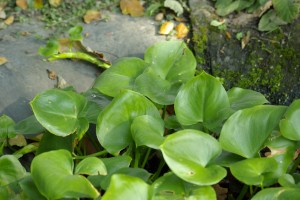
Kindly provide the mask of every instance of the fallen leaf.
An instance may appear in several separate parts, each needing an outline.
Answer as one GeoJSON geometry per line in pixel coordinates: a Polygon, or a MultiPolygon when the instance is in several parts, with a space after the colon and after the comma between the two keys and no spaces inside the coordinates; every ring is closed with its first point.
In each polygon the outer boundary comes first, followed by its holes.
{"type": "Polygon", "coordinates": [[[89,24],[90,23],[93,21],[98,20],[102,19],[101,18],[101,15],[99,11],[93,10],[88,10],[84,16],[83,18],[85,23],[89,24]]]}
{"type": "Polygon", "coordinates": [[[27,144],[25,137],[22,135],[19,134],[17,135],[13,138],[10,138],[9,141],[9,145],[14,146],[20,146],[18,147],[26,146],[27,144]]]}
{"type": "Polygon", "coordinates": [[[9,61],[4,57],[0,57],[0,65],[2,65],[6,63],[7,62],[9,61]]]}
{"type": "Polygon", "coordinates": [[[0,19],[5,19],[6,18],[6,14],[5,11],[0,9],[0,19]]]}
{"type": "Polygon", "coordinates": [[[67,87],[68,85],[67,81],[62,77],[60,76],[57,77],[57,82],[56,87],[62,89],[67,87]]]}
{"type": "Polygon", "coordinates": [[[14,21],[14,16],[10,16],[3,22],[7,25],[11,25],[14,21]]]}
{"type": "Polygon", "coordinates": [[[49,4],[54,7],[58,7],[61,3],[61,0],[49,0],[49,4]]]}
{"type": "Polygon", "coordinates": [[[28,7],[27,0],[17,0],[16,3],[17,6],[24,10],[26,10],[28,7]]]}
{"type": "Polygon", "coordinates": [[[144,8],[139,0],[121,0],[120,3],[120,7],[122,11],[123,14],[129,14],[134,17],[138,17],[143,15],[144,13],[144,8]]]}
{"type": "Polygon", "coordinates": [[[227,31],[225,33],[227,39],[230,40],[231,38],[231,33],[227,31]]]}
{"type": "Polygon", "coordinates": [[[242,49],[244,49],[247,44],[248,44],[250,40],[250,36],[251,34],[249,30],[246,35],[242,38],[241,45],[242,49]]]}
{"type": "Polygon", "coordinates": [[[46,70],[48,74],[48,78],[52,80],[56,80],[57,76],[56,72],[48,69],[46,70]]]}
{"type": "Polygon", "coordinates": [[[180,39],[186,37],[189,31],[189,30],[185,24],[183,23],[179,23],[176,27],[175,29],[177,33],[176,36],[179,40],[180,39]]]}
{"type": "Polygon", "coordinates": [[[158,21],[162,21],[164,17],[164,14],[162,13],[158,13],[157,15],[156,13],[155,20],[158,21]]]}
{"type": "Polygon", "coordinates": [[[34,0],[33,7],[37,9],[43,8],[43,0],[34,0]]]}
{"type": "Polygon", "coordinates": [[[166,21],[168,22],[163,23],[160,28],[159,33],[159,34],[166,35],[170,34],[171,32],[174,28],[174,23],[170,21],[166,21]]]}
{"type": "Polygon", "coordinates": [[[25,31],[23,31],[19,33],[23,36],[28,36],[29,34],[29,32],[25,31]]]}
{"type": "Polygon", "coordinates": [[[182,17],[173,16],[176,21],[179,22],[187,22],[188,20],[182,17]]]}

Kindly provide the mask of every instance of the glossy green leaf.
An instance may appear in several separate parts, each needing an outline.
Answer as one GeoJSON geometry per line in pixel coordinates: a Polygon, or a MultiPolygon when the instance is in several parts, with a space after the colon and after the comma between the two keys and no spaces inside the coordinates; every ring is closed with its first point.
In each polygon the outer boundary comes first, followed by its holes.
{"type": "Polygon", "coordinates": [[[180,41],[168,41],[158,43],[148,48],[145,53],[145,61],[149,66],[136,80],[135,84],[136,90],[148,97],[153,101],[159,104],[166,105],[173,104],[176,96],[182,84],[189,80],[194,76],[196,65],[196,61],[191,50],[189,50],[186,44],[180,41]]]}
{"type": "Polygon", "coordinates": [[[295,181],[292,175],[288,174],[285,174],[281,176],[278,180],[278,182],[281,186],[286,187],[295,187],[296,183],[295,185],[295,181]]]}
{"type": "Polygon", "coordinates": [[[34,199],[42,200],[46,200],[46,199],[38,190],[34,182],[33,181],[32,176],[30,175],[20,181],[20,186],[26,195],[30,200],[36,200],[34,199]]]}
{"type": "Polygon", "coordinates": [[[83,27],[81,26],[74,26],[76,27],[72,27],[69,31],[69,39],[73,41],[79,41],[83,39],[82,35],[83,27]]]}
{"type": "Polygon", "coordinates": [[[211,200],[216,199],[216,194],[214,190],[211,186],[198,186],[190,184],[177,177],[177,176],[172,173],[168,173],[159,178],[151,185],[152,193],[152,200],[165,200],[184,199],[193,200],[191,199],[204,200],[209,199],[211,200]]]}
{"type": "Polygon", "coordinates": [[[286,112],[285,114],[285,118],[280,121],[280,130],[282,135],[287,138],[291,140],[300,140],[300,125],[299,121],[300,117],[300,100],[295,100],[289,107],[286,112]]]}
{"type": "Polygon", "coordinates": [[[84,176],[78,175],[73,175],[74,166],[71,154],[69,151],[63,150],[56,150],[54,151],[47,152],[39,155],[34,158],[31,165],[31,171],[32,177],[40,193],[49,199],[72,198],[86,197],[87,198],[95,198],[99,196],[98,192],[93,186],[84,176]]]}
{"type": "Polygon", "coordinates": [[[247,158],[255,157],[263,146],[273,129],[277,127],[282,116],[286,110],[286,106],[280,106],[260,105],[251,108],[240,110],[233,114],[225,123],[222,129],[220,137],[220,142],[224,150],[240,155],[247,158]]]}
{"type": "Polygon", "coordinates": [[[272,10],[267,11],[261,18],[258,25],[258,30],[261,31],[273,31],[277,29],[280,25],[284,25],[288,23],[286,22],[280,18],[279,17],[276,12],[272,9],[272,10]]]}
{"type": "Polygon", "coordinates": [[[45,47],[40,47],[38,51],[41,56],[45,56],[48,57],[53,55],[58,54],[59,46],[58,42],[55,40],[49,40],[46,45],[45,47]]]}
{"type": "Polygon", "coordinates": [[[132,158],[128,156],[116,156],[118,157],[104,158],[101,159],[102,161],[105,165],[109,174],[113,173],[118,170],[120,169],[129,167],[132,160],[132,158]]]}
{"type": "Polygon", "coordinates": [[[299,10],[299,5],[296,4],[294,0],[272,0],[273,6],[276,12],[280,18],[289,23],[298,16],[299,10]]]}
{"type": "Polygon", "coordinates": [[[298,188],[286,188],[282,187],[280,188],[270,188],[264,189],[258,192],[252,199],[253,200],[292,200],[300,199],[300,189],[298,188]]]}
{"type": "Polygon", "coordinates": [[[73,143],[74,139],[73,135],[71,135],[64,137],[57,136],[52,134],[48,132],[47,132],[45,133],[44,133],[42,138],[39,144],[38,151],[37,149],[37,154],[40,154],[49,151],[63,149],[67,150],[71,152],[73,148],[73,143]]]}
{"type": "Polygon", "coordinates": [[[157,118],[161,117],[157,109],[152,102],[140,94],[129,90],[124,90],[119,96],[115,97],[111,104],[102,111],[98,118],[96,130],[97,130],[97,137],[101,145],[109,152],[115,154],[126,147],[132,142],[131,130],[131,124],[134,119],[135,118],[142,115],[149,115],[157,118]]]}
{"type": "Polygon", "coordinates": [[[87,100],[87,103],[85,111],[86,113],[85,115],[89,122],[92,123],[96,124],[97,123],[97,119],[99,115],[103,110],[112,100],[112,98],[101,93],[96,89],[92,88],[93,89],[90,89],[84,93],[83,94],[87,100]]]}
{"type": "Polygon", "coordinates": [[[234,177],[238,179],[240,181],[248,185],[264,185],[264,180],[268,179],[268,175],[270,172],[274,172],[277,168],[278,166],[276,161],[272,158],[251,158],[241,161],[237,162],[231,165],[230,166],[230,170],[234,177]]]}
{"type": "Polygon", "coordinates": [[[44,132],[46,129],[39,123],[34,115],[32,115],[17,123],[14,128],[15,128],[15,131],[19,134],[25,135],[32,134],[36,134],[44,132]]]}
{"type": "Polygon", "coordinates": [[[13,119],[12,119],[6,115],[2,115],[0,118],[0,139],[5,139],[15,137],[16,133],[14,129],[14,127],[15,123],[13,119]]]}
{"type": "Polygon", "coordinates": [[[115,63],[108,69],[103,72],[96,80],[93,86],[93,88],[95,88],[104,94],[113,97],[117,96],[122,90],[127,89],[134,90],[135,79],[141,74],[142,74],[146,67],[145,63],[142,59],[138,58],[134,58],[127,57],[129,58],[124,58],[120,59],[115,63]]]}
{"type": "Polygon", "coordinates": [[[233,164],[239,161],[244,160],[244,158],[236,154],[231,153],[226,151],[222,151],[221,155],[216,159],[212,162],[215,164],[225,167],[229,167],[233,164]]]}
{"type": "Polygon", "coordinates": [[[193,183],[199,185],[211,185],[216,183],[226,176],[226,170],[218,165],[210,165],[210,162],[221,154],[221,147],[217,140],[211,136],[207,134],[196,130],[189,129],[185,130],[179,131],[168,136],[160,147],[164,158],[166,162],[172,171],[179,177],[188,182],[193,183]]]}
{"type": "Polygon", "coordinates": [[[252,90],[239,88],[236,87],[231,89],[227,92],[231,108],[236,111],[239,110],[252,107],[258,105],[262,105],[268,103],[269,103],[264,96],[260,93],[252,90]]]}
{"type": "Polygon", "coordinates": [[[199,75],[195,77],[188,82],[182,87],[177,96],[174,105],[177,118],[180,123],[184,125],[190,125],[195,124],[199,122],[203,122],[207,126],[212,128],[220,125],[227,116],[229,112],[230,106],[228,97],[226,92],[224,88],[221,83],[215,78],[208,74],[204,72],[199,75]]]}
{"type": "Polygon", "coordinates": [[[123,174],[128,176],[140,178],[142,180],[146,182],[149,178],[151,174],[147,171],[145,169],[139,168],[134,168],[124,167],[126,168],[121,168],[114,172],[109,174],[106,176],[98,176],[98,181],[102,182],[100,184],[100,185],[102,189],[106,190],[108,187],[111,181],[111,177],[115,174],[123,174]]]}
{"type": "Polygon", "coordinates": [[[150,148],[159,149],[159,144],[160,146],[164,139],[163,135],[164,133],[164,121],[160,118],[155,118],[151,116],[147,115],[143,115],[143,116],[136,117],[133,121],[131,125],[131,131],[133,139],[135,142],[136,146],[140,146],[144,145],[150,147],[150,148]]]}
{"type": "Polygon", "coordinates": [[[102,200],[121,200],[128,199],[141,200],[145,200],[149,198],[149,186],[142,180],[138,178],[120,174],[117,174],[112,176],[110,184],[108,189],[102,198],[102,200]]]}
{"type": "Polygon", "coordinates": [[[3,186],[5,186],[9,184],[19,180],[23,178],[28,175],[25,169],[16,157],[12,155],[5,155],[1,157],[0,158],[0,187],[3,186]]]}
{"type": "Polygon", "coordinates": [[[60,136],[65,136],[69,135],[73,133],[78,129],[83,126],[88,126],[88,124],[81,124],[85,121],[84,123],[89,123],[84,119],[80,119],[86,117],[81,115],[86,106],[86,100],[83,96],[72,91],[67,91],[56,89],[52,89],[43,92],[37,95],[30,103],[35,116],[41,125],[45,127],[48,131],[55,135],[60,136]]]}
{"type": "Polygon", "coordinates": [[[96,157],[87,157],[78,163],[75,168],[75,174],[95,175],[107,175],[107,172],[105,164],[102,161],[102,160],[96,157]]]}

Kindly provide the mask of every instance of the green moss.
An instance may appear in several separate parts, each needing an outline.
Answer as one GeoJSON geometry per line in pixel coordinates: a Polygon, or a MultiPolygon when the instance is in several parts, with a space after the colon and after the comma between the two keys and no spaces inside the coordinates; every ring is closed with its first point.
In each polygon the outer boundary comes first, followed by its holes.
{"type": "Polygon", "coordinates": [[[201,65],[205,64],[206,62],[204,54],[207,47],[207,43],[208,39],[207,36],[208,30],[205,26],[201,26],[197,29],[199,30],[194,31],[192,41],[193,39],[194,47],[195,51],[197,52],[196,57],[197,62],[201,65]]]}

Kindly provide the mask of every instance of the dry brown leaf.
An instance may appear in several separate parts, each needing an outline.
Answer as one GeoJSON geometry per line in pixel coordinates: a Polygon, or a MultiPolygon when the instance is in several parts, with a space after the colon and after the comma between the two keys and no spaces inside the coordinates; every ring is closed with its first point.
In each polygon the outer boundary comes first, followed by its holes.
{"type": "Polygon", "coordinates": [[[218,184],[214,185],[213,184],[213,188],[215,189],[217,195],[217,199],[220,200],[225,200],[227,198],[228,190],[229,189],[225,188],[222,187],[218,184]]]}
{"type": "Polygon", "coordinates": [[[225,33],[227,39],[230,40],[231,38],[231,33],[227,31],[225,33]]]}
{"type": "Polygon", "coordinates": [[[158,13],[157,15],[156,13],[155,20],[158,21],[162,21],[164,18],[164,14],[162,13],[158,13]]]}
{"type": "Polygon", "coordinates": [[[144,8],[139,0],[121,0],[120,3],[120,7],[122,11],[123,14],[129,14],[134,17],[138,17],[143,15],[144,13],[144,8]]]}
{"type": "Polygon", "coordinates": [[[242,38],[241,45],[242,49],[244,49],[247,44],[248,44],[250,40],[250,36],[251,34],[249,30],[246,35],[242,38]]]}
{"type": "Polygon", "coordinates": [[[60,76],[57,77],[57,82],[56,87],[62,89],[67,87],[68,85],[67,81],[62,77],[60,76]]]}
{"type": "Polygon", "coordinates": [[[49,4],[54,7],[58,7],[61,3],[61,0],[49,0],[49,4]]]}
{"type": "Polygon", "coordinates": [[[176,27],[175,29],[177,33],[176,36],[179,40],[180,39],[186,37],[189,31],[189,30],[185,24],[183,23],[179,23],[176,27]]]}
{"type": "Polygon", "coordinates": [[[24,10],[28,8],[27,0],[17,0],[16,3],[17,6],[24,10]]]}
{"type": "Polygon", "coordinates": [[[168,22],[163,23],[160,28],[159,33],[159,34],[166,35],[170,34],[171,32],[174,28],[174,23],[170,21],[166,21],[168,22]]]}
{"type": "Polygon", "coordinates": [[[88,10],[84,16],[83,18],[85,23],[89,24],[90,23],[93,21],[98,20],[102,19],[101,18],[101,15],[99,11],[93,10],[88,10]]]}
{"type": "Polygon", "coordinates": [[[57,76],[56,72],[48,69],[46,70],[48,74],[48,78],[52,80],[56,80],[57,76]]]}
{"type": "Polygon", "coordinates": [[[9,61],[4,57],[0,57],[0,65],[2,65],[6,63],[7,62],[9,61]]]}
{"type": "Polygon", "coordinates": [[[10,16],[3,22],[7,25],[11,25],[14,21],[14,16],[10,16]]]}

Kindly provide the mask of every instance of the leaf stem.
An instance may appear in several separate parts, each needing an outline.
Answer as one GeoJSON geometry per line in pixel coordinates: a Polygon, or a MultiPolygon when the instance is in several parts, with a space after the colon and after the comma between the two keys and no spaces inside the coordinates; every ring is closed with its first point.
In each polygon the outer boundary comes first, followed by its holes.
{"type": "Polygon", "coordinates": [[[166,113],[167,106],[165,105],[163,106],[162,119],[164,120],[166,113]]]}
{"type": "Polygon", "coordinates": [[[137,147],[135,150],[134,166],[134,168],[138,168],[139,167],[140,155],[141,157],[140,152],[137,147]]]}
{"type": "Polygon", "coordinates": [[[108,153],[107,150],[104,150],[102,151],[88,155],[84,156],[76,156],[72,158],[74,159],[84,159],[90,157],[96,157],[107,154],[108,153]]]}
{"type": "Polygon", "coordinates": [[[300,163],[300,157],[299,154],[296,160],[295,160],[291,169],[290,170],[290,174],[292,174],[297,170],[298,166],[300,163]]]}
{"type": "Polygon", "coordinates": [[[49,59],[48,57],[48,61],[51,61],[61,59],[79,59],[84,60],[97,65],[99,67],[106,69],[108,69],[111,65],[100,60],[95,57],[91,56],[91,55],[81,52],[65,52],[67,53],[63,53],[52,55],[49,59]]]}
{"type": "Polygon", "coordinates": [[[160,175],[161,171],[163,168],[165,164],[165,161],[162,159],[159,164],[159,166],[156,172],[155,171],[155,175],[154,173],[151,179],[153,180],[151,181],[153,181],[157,179],[160,175]]]}
{"type": "Polygon", "coordinates": [[[142,163],[141,168],[144,168],[148,160],[149,156],[151,152],[151,148],[148,148],[146,154],[142,163]]]}
{"type": "Polygon", "coordinates": [[[249,187],[248,185],[244,184],[244,185],[241,191],[236,200],[240,200],[244,199],[244,197],[249,187]]]}

